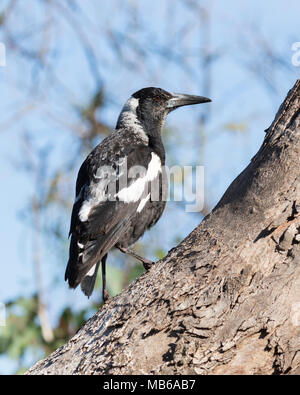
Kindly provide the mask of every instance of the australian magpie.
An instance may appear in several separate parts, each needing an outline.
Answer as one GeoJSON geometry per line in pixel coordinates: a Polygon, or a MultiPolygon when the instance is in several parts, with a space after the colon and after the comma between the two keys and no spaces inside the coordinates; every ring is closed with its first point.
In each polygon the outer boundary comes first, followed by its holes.
{"type": "Polygon", "coordinates": [[[161,133],[167,114],[179,107],[187,105],[210,102],[210,99],[200,96],[171,93],[159,88],[150,87],[139,90],[130,97],[125,104],[119,116],[115,130],[98,145],[87,157],[81,166],[78,175],[76,185],[76,196],[72,212],[69,236],[71,236],[69,252],[69,259],[65,274],[65,278],[71,288],[76,288],[80,283],[83,293],[89,297],[93,290],[100,261],[102,269],[102,297],[104,302],[108,297],[105,281],[105,270],[107,254],[114,247],[142,261],[146,270],[151,266],[152,262],[140,256],[128,248],[133,244],[143,235],[145,231],[154,225],[162,215],[165,205],[164,193],[166,186],[167,180],[164,176],[165,154],[161,133]]]}

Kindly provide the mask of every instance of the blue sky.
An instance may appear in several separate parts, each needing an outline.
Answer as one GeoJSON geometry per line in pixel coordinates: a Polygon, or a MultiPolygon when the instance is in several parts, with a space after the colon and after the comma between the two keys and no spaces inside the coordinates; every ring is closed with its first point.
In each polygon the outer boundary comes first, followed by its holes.
{"type": "MultiPolygon", "coordinates": [[[[201,163],[205,168],[207,194],[212,202],[216,203],[230,183],[248,163],[262,142],[265,129],[269,126],[279,105],[298,77],[300,69],[291,65],[291,43],[300,40],[299,24],[300,4],[297,0],[265,2],[256,0],[240,2],[236,0],[222,1],[199,2],[210,9],[211,20],[210,51],[218,57],[212,68],[211,104],[205,151],[201,163]],[[224,126],[230,122],[247,124],[246,132],[228,132],[224,126]],[[269,49],[279,56],[280,60],[264,64],[264,54],[269,49]],[[268,82],[259,76],[255,67],[261,69],[268,82]],[[275,91],[270,86],[270,81],[274,83],[275,91]]],[[[53,120],[49,113],[54,113],[72,124],[76,124],[76,117],[70,105],[83,104],[94,88],[89,65],[73,29],[61,18],[54,32],[50,58],[55,66],[55,75],[63,83],[61,87],[53,86],[45,81],[43,71],[33,69],[31,64],[7,48],[6,67],[0,67],[0,124],[2,128],[0,136],[0,159],[2,223],[1,231],[2,251],[1,255],[0,300],[4,302],[18,295],[31,294],[35,289],[32,264],[32,230],[20,220],[20,212],[25,208],[33,188],[21,164],[22,147],[19,138],[25,131],[31,134],[38,147],[48,142],[54,147],[50,162],[53,169],[65,165],[67,158],[66,145],[75,150],[73,137],[68,128],[53,120]],[[30,88],[34,78],[39,78],[42,89],[32,95],[30,88]],[[13,122],[9,122],[16,108],[26,109],[23,115],[13,122]],[[27,104],[39,105],[39,109],[26,110],[27,104]]],[[[84,14],[80,19],[82,31],[88,32],[95,50],[102,54],[99,67],[109,101],[100,117],[110,125],[114,125],[121,107],[130,94],[144,86],[160,86],[167,90],[188,93],[202,94],[201,69],[197,55],[201,48],[201,18],[187,9],[184,2],[176,0],[130,2],[117,0],[101,1],[90,0],[84,2],[84,14]],[[122,65],[108,43],[111,31],[117,31],[139,41],[146,52],[146,60],[138,63],[137,68],[122,65]],[[158,55],[157,50],[162,42],[172,46],[177,54],[187,53],[186,62],[191,71],[187,73],[177,64],[158,55]],[[129,3],[139,4],[139,18],[136,22],[126,11],[129,3]],[[145,32],[131,28],[136,23],[149,29],[145,32]],[[185,40],[179,40],[183,31],[188,31],[185,40]]],[[[188,132],[194,128],[199,118],[199,111],[196,107],[183,109],[170,115],[168,125],[181,131],[176,135],[182,166],[198,159],[196,150],[188,132]]],[[[39,2],[28,0],[25,14],[18,13],[12,17],[16,31],[33,26],[48,18],[39,2]]],[[[76,307],[87,305],[88,301],[79,292],[71,293],[62,281],[59,290],[49,291],[51,318],[55,320],[56,307],[50,299],[58,296],[58,306],[71,303],[76,307]]],[[[175,222],[181,234],[187,234],[199,221],[198,217],[181,212],[175,222]]],[[[33,48],[39,44],[39,36],[22,39],[26,48],[33,48]]],[[[47,288],[52,286],[51,265],[45,268],[47,288]]],[[[124,57],[135,62],[134,50],[127,47],[124,57]]],[[[50,261],[54,259],[47,246],[43,246],[44,258],[50,261]]],[[[162,232],[168,224],[163,217],[159,225],[162,232]]],[[[174,239],[166,239],[167,248],[173,247],[174,239]]],[[[8,365],[6,359],[0,366],[5,372],[8,365]]],[[[0,42],[5,42],[5,36],[0,34],[0,42]]],[[[78,158],[79,165],[83,158],[78,158]]],[[[73,188],[68,192],[73,195],[73,188]]]]}

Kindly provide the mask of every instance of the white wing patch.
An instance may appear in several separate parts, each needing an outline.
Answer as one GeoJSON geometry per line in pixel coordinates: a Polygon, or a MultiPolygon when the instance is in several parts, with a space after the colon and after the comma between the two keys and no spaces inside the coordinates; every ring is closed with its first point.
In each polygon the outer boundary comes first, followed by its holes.
{"type": "Polygon", "coordinates": [[[87,276],[88,276],[92,277],[95,272],[96,265],[94,265],[89,271],[86,275],[87,276]]]}
{"type": "Polygon", "coordinates": [[[137,207],[137,212],[140,213],[149,199],[150,199],[150,193],[144,198],[143,198],[139,204],[138,209],[137,207]]]}
{"type": "Polygon", "coordinates": [[[106,187],[106,181],[105,183],[104,180],[97,183],[92,184],[90,189],[91,191],[90,195],[83,203],[79,212],[79,217],[82,222],[84,222],[88,220],[89,212],[90,214],[91,209],[98,204],[105,201],[106,199],[105,193],[106,187]]]}
{"type": "MultiPolygon", "coordinates": [[[[116,170],[106,166],[99,168],[95,177],[97,181],[91,183],[89,190],[89,195],[85,197],[79,212],[79,219],[83,222],[87,221],[90,213],[93,208],[94,207],[105,201],[117,199],[126,203],[134,203],[141,199],[144,193],[148,182],[153,181],[162,170],[161,161],[158,155],[152,152],[152,157],[147,169],[146,174],[135,181],[128,187],[125,187],[115,194],[117,177],[120,177],[123,173],[117,175],[116,170]],[[109,195],[107,192],[109,188],[109,195]]],[[[148,196],[142,199],[138,207],[138,213],[142,210],[144,206],[150,198],[150,193],[148,196]]],[[[126,158],[122,158],[118,164],[120,167],[126,162],[126,158]]],[[[79,193],[83,195],[83,188],[79,193]]],[[[129,177],[130,175],[130,168],[129,170],[129,177]]]]}
{"type": "MultiPolygon", "coordinates": [[[[158,155],[152,152],[152,158],[148,166],[147,172],[144,177],[139,178],[128,187],[126,187],[119,191],[116,195],[119,199],[125,203],[133,203],[138,201],[142,196],[144,192],[146,184],[150,181],[154,180],[161,171],[162,170],[161,165],[161,161],[158,155]]],[[[140,204],[141,204],[144,199],[143,198],[140,204]]],[[[140,210],[144,207],[142,206],[140,210]]],[[[146,201],[143,203],[146,204],[146,201]]]]}
{"type": "Polygon", "coordinates": [[[95,173],[96,182],[91,182],[89,190],[89,195],[85,199],[80,209],[79,214],[79,219],[83,222],[87,221],[90,212],[92,208],[103,202],[107,201],[109,197],[107,193],[107,188],[110,184],[112,186],[116,184],[116,170],[109,166],[103,166],[98,169],[96,175],[95,173]]]}

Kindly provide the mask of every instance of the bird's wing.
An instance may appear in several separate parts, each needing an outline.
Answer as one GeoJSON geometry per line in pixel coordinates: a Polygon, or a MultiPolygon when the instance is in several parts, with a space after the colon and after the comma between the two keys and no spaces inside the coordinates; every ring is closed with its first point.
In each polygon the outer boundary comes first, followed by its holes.
{"type": "Polygon", "coordinates": [[[129,227],[132,217],[141,210],[149,196],[150,183],[161,173],[161,163],[159,157],[147,146],[140,145],[135,147],[127,147],[118,160],[118,165],[115,160],[116,156],[112,155],[114,162],[110,159],[101,160],[101,155],[88,157],[81,167],[78,176],[76,187],[76,199],[73,207],[70,230],[71,239],[68,264],[65,276],[71,287],[76,287],[87,274],[92,276],[95,265],[117,242],[129,227]]]}

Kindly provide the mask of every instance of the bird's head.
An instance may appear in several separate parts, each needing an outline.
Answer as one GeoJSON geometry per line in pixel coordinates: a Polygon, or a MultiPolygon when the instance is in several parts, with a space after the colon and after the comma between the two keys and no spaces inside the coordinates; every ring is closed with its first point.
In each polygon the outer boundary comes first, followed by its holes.
{"type": "Polygon", "coordinates": [[[130,126],[130,122],[132,122],[132,126],[139,124],[144,128],[147,134],[151,135],[159,133],[165,121],[167,115],[172,111],[183,106],[210,102],[211,100],[205,97],[185,94],[173,93],[168,92],[160,88],[148,87],[149,88],[144,88],[134,93],[126,102],[120,115],[118,122],[117,127],[123,126],[130,126]],[[124,125],[124,120],[128,124],[124,125]]]}

